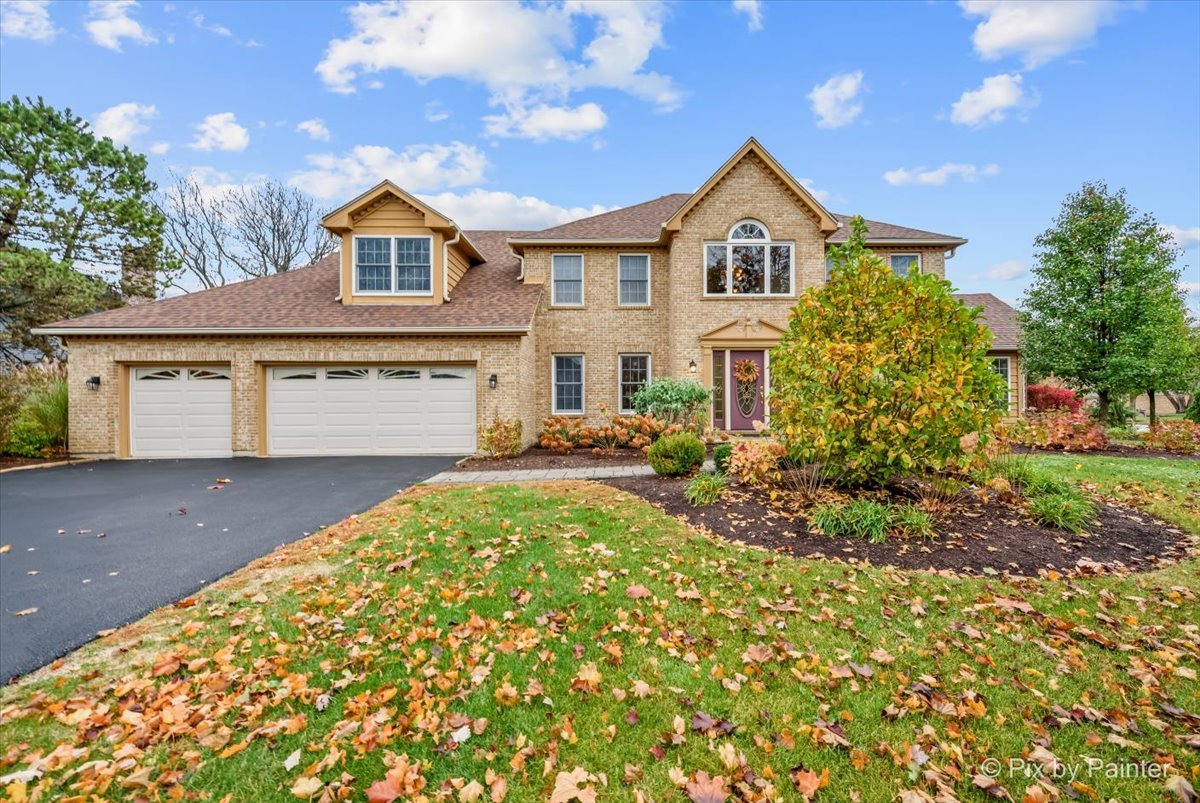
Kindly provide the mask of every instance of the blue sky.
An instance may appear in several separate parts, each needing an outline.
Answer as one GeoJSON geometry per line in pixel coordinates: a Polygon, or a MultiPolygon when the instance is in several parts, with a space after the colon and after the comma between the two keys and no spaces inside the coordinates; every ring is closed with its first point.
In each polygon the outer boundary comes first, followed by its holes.
{"type": "Polygon", "coordinates": [[[43,2],[3,0],[0,88],[4,95],[37,95],[86,117],[99,131],[150,155],[152,177],[162,182],[173,172],[192,172],[213,189],[272,178],[294,183],[333,207],[386,176],[426,198],[467,227],[537,227],[699,186],[748,136],[754,135],[833,210],[966,237],[970,240],[948,264],[948,277],[964,291],[990,291],[1015,302],[1029,279],[1033,238],[1050,224],[1064,196],[1090,178],[1125,187],[1134,203],[1176,233],[1193,311],[1200,303],[1200,3],[1024,2],[787,3],[753,2],[506,4],[397,3],[43,2]]]}

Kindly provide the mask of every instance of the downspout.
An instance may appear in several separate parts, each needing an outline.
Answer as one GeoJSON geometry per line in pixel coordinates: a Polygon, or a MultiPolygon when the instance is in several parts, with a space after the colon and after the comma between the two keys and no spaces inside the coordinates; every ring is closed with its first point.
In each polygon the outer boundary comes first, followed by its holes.
{"type": "Polygon", "coordinates": [[[517,279],[523,283],[524,277],[524,259],[523,254],[517,254],[510,245],[510,254],[516,258],[517,258],[520,264],[520,270],[517,279]]]}
{"type": "Polygon", "coordinates": [[[450,298],[448,282],[448,252],[449,246],[459,243],[462,236],[462,231],[455,223],[454,226],[456,234],[452,240],[443,242],[443,298],[445,302],[449,302],[450,298]]]}

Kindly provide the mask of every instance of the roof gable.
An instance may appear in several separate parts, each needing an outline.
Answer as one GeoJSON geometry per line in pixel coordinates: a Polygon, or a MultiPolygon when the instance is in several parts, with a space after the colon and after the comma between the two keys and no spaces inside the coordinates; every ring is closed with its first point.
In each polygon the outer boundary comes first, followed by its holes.
{"type": "Polygon", "coordinates": [[[781,185],[813,219],[821,232],[828,233],[837,230],[839,222],[813,195],[791,176],[773,156],[752,137],[724,163],[664,224],[664,231],[671,232],[678,231],[687,215],[718,186],[733,169],[745,159],[755,160],[768,174],[773,174],[781,185]]]}

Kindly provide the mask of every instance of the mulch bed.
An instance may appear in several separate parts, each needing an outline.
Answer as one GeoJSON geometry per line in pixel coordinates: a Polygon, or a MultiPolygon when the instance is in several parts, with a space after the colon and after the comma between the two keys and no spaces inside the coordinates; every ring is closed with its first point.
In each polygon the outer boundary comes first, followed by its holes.
{"type": "Polygon", "coordinates": [[[1195,460],[1200,461],[1200,454],[1190,454],[1178,453],[1121,444],[1109,444],[1107,447],[1077,451],[1067,451],[1059,449],[1035,448],[1019,446],[1014,446],[1013,451],[1022,453],[1037,454],[1048,454],[1115,457],[1154,458],[1173,460],[1195,460]]]}
{"type": "Polygon", "coordinates": [[[630,449],[618,449],[613,456],[599,456],[592,453],[590,449],[579,449],[564,455],[555,453],[539,447],[532,447],[516,457],[499,459],[473,458],[466,460],[455,467],[453,471],[494,471],[575,468],[595,468],[607,466],[620,466],[646,463],[646,457],[640,450],[630,449]]]}
{"type": "Polygon", "coordinates": [[[65,455],[57,455],[52,457],[42,458],[33,458],[19,457],[8,455],[0,455],[0,470],[24,466],[36,465],[55,462],[60,462],[69,458],[65,455]]]}
{"type": "Polygon", "coordinates": [[[721,537],[798,556],[821,557],[911,569],[949,570],[969,574],[1003,574],[1034,576],[1047,569],[1067,573],[1115,570],[1146,571],[1186,557],[1192,541],[1185,533],[1138,511],[1102,503],[1092,533],[1082,536],[1034,524],[1020,509],[995,502],[984,502],[972,494],[962,494],[954,510],[934,522],[938,534],[932,539],[891,539],[879,545],[861,539],[837,538],[809,532],[806,521],[771,506],[765,493],[736,487],[729,489],[721,501],[709,506],[691,507],[682,495],[687,480],[652,477],[609,478],[599,481],[641,496],[671,514],[721,537]]]}

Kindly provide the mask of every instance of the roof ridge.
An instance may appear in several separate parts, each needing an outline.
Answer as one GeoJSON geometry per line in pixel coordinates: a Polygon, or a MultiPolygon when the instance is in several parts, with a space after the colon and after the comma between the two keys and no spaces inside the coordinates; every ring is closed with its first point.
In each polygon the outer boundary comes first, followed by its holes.
{"type": "MultiPolygon", "coordinates": [[[[685,200],[691,197],[692,193],[667,193],[651,199],[626,206],[622,206],[600,213],[583,217],[542,229],[529,232],[528,234],[533,235],[543,234],[567,226],[587,221],[591,221],[608,216],[625,212],[662,201],[668,198],[681,195],[685,200]]],[[[683,201],[679,204],[682,206],[683,201]]]]}

